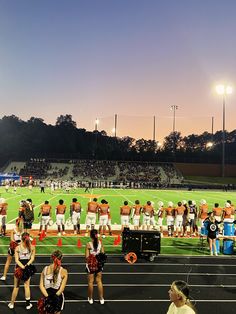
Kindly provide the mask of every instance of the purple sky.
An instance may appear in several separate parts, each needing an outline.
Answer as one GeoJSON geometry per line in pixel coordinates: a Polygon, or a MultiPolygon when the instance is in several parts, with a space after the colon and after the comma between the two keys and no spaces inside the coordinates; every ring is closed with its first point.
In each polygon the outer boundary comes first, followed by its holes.
{"type": "MultiPolygon", "coordinates": [[[[176,129],[184,135],[194,133],[199,134],[206,130],[211,132],[211,117],[214,116],[214,131],[222,129],[222,98],[214,93],[215,83],[224,82],[236,86],[236,44],[235,40],[236,20],[236,0],[85,0],[42,0],[38,1],[26,0],[0,0],[0,102],[1,116],[14,114],[26,121],[32,116],[44,118],[45,122],[54,124],[57,116],[71,113],[78,126],[92,131],[96,117],[100,119],[99,130],[105,129],[109,135],[114,124],[114,114],[118,114],[118,123],[117,136],[129,135],[136,138],[153,138],[152,117],[156,115],[156,139],[161,140],[172,131],[173,114],[169,106],[177,104],[179,108],[176,113],[176,129]]],[[[226,129],[229,131],[236,128],[234,121],[236,114],[235,93],[226,99],[226,129]]]]}

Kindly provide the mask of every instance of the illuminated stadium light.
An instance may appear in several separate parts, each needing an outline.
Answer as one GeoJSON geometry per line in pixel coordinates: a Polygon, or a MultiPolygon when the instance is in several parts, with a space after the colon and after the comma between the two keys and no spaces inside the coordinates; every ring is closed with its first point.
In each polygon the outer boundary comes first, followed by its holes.
{"type": "Polygon", "coordinates": [[[229,95],[233,93],[233,89],[231,86],[222,84],[220,84],[216,86],[216,90],[217,94],[222,96],[223,100],[223,109],[222,128],[222,177],[225,177],[225,117],[226,95],[229,95]]]}
{"type": "Polygon", "coordinates": [[[216,90],[217,94],[222,95],[227,95],[232,94],[233,90],[232,86],[226,86],[222,84],[216,86],[216,90]]]}
{"type": "Polygon", "coordinates": [[[206,144],[206,148],[212,148],[214,144],[212,143],[214,142],[209,142],[207,143],[206,144]]]}
{"type": "Polygon", "coordinates": [[[95,123],[95,129],[97,132],[98,128],[99,120],[100,119],[96,118],[95,123]]]}

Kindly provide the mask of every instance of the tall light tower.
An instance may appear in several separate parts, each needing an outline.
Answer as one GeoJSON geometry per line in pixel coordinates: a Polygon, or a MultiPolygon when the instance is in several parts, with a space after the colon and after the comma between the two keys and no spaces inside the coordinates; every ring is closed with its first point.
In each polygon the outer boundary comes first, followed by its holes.
{"type": "Polygon", "coordinates": [[[176,114],[176,110],[178,110],[178,106],[176,105],[171,105],[171,109],[173,112],[173,132],[175,132],[175,124],[176,114]]]}
{"type": "Polygon", "coordinates": [[[98,131],[98,128],[99,120],[100,119],[96,118],[95,123],[95,131],[98,131]]]}
{"type": "Polygon", "coordinates": [[[226,99],[226,95],[232,94],[233,90],[234,89],[230,86],[225,85],[221,84],[216,86],[216,90],[217,94],[222,96],[223,104],[223,109],[222,126],[222,177],[225,177],[225,115],[226,99]]]}

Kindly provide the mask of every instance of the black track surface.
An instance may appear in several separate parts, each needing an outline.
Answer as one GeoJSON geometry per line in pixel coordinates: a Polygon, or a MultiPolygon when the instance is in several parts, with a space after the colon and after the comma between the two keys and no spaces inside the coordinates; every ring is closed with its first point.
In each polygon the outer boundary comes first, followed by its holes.
{"type": "MultiPolygon", "coordinates": [[[[72,313],[88,314],[92,313],[113,314],[129,313],[134,314],[144,314],[148,313],[165,314],[170,303],[168,295],[169,286],[174,280],[178,279],[187,281],[191,288],[191,296],[195,300],[198,313],[219,314],[225,313],[232,314],[236,312],[236,256],[218,257],[192,257],[158,256],[153,263],[140,258],[135,265],[130,265],[124,261],[123,256],[109,256],[103,275],[105,304],[101,305],[96,300],[92,306],[87,301],[87,280],[85,269],[84,258],[80,256],[65,256],[62,263],[69,273],[69,277],[65,293],[66,305],[63,313],[72,313]]],[[[35,263],[38,272],[32,277],[31,284],[31,290],[32,300],[34,305],[32,309],[28,311],[25,308],[24,295],[24,288],[21,286],[14,310],[8,309],[7,305],[10,299],[13,286],[13,274],[14,266],[12,263],[6,282],[0,282],[0,313],[15,313],[19,314],[26,313],[37,313],[36,300],[40,297],[39,282],[40,273],[45,265],[49,264],[49,257],[37,256],[35,263]]],[[[6,257],[0,256],[0,267],[1,273],[5,262],[6,257]]],[[[97,300],[97,293],[95,286],[95,292],[94,299],[97,300]]]]}

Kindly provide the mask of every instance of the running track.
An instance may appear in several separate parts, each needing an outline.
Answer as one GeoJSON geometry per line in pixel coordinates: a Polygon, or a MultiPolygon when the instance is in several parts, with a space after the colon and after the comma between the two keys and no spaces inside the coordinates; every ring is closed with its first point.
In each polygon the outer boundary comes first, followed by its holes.
{"type": "MultiPolygon", "coordinates": [[[[63,260],[64,267],[68,269],[69,273],[68,283],[65,292],[66,303],[64,313],[95,314],[93,313],[112,314],[119,314],[123,313],[138,314],[154,313],[157,314],[165,314],[169,305],[168,290],[172,281],[178,279],[188,281],[191,287],[191,296],[196,302],[196,307],[199,314],[220,314],[224,313],[231,314],[235,313],[236,309],[236,256],[202,257],[195,257],[163,256],[156,257],[154,263],[139,259],[137,263],[133,265],[129,265],[121,256],[109,256],[104,270],[103,279],[105,295],[105,305],[100,305],[97,301],[92,305],[88,304],[87,299],[87,286],[84,262],[84,258],[80,256],[65,256],[63,260]]],[[[14,310],[8,309],[7,304],[9,302],[13,285],[13,273],[14,264],[11,265],[9,274],[6,282],[0,282],[0,313],[15,313],[19,314],[26,313],[37,313],[36,305],[36,301],[40,296],[40,292],[38,287],[40,273],[43,267],[49,263],[49,257],[41,256],[37,256],[35,263],[38,272],[33,276],[31,283],[31,289],[32,299],[34,306],[30,311],[25,310],[24,295],[24,290],[21,286],[14,310]]],[[[0,256],[0,269],[2,270],[6,257],[0,256]]],[[[95,292],[95,300],[97,300],[97,295],[95,292]]]]}

